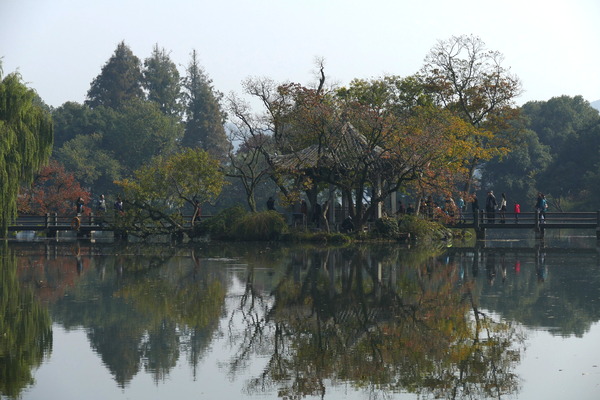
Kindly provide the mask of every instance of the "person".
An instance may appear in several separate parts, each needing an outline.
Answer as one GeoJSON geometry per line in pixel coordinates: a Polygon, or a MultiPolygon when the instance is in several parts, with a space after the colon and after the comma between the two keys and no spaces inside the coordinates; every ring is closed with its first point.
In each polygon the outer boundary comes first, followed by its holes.
{"type": "Polygon", "coordinates": [[[409,215],[413,215],[415,211],[414,208],[413,204],[411,203],[410,202],[406,210],[406,214],[409,215]]]}
{"type": "Polygon", "coordinates": [[[83,211],[84,201],[82,197],[78,197],[78,198],[76,201],[76,212],[77,214],[81,214],[83,211]]]}
{"type": "Polygon", "coordinates": [[[473,217],[473,222],[476,223],[478,219],[479,209],[479,205],[477,195],[478,194],[474,193],[473,194],[471,202],[471,206],[473,217]]]}
{"type": "Polygon", "coordinates": [[[445,204],[444,209],[445,207],[445,212],[453,221],[454,219],[456,209],[456,205],[454,201],[450,195],[448,195],[445,200],[445,204]]]}
{"type": "Polygon", "coordinates": [[[514,204],[513,210],[515,215],[515,223],[518,223],[519,221],[519,215],[521,212],[520,205],[519,203],[515,201],[514,204]]]}
{"type": "Polygon", "coordinates": [[[267,209],[271,211],[271,210],[275,210],[275,205],[274,207],[275,202],[272,196],[267,200],[267,209]]]}
{"type": "Polygon", "coordinates": [[[397,214],[401,215],[404,214],[405,214],[406,210],[402,201],[399,201],[398,203],[398,207],[397,214]]]}
{"type": "Polygon", "coordinates": [[[501,198],[499,209],[500,213],[500,217],[501,219],[500,223],[505,223],[505,215],[507,208],[507,201],[505,193],[502,193],[501,198]]]}
{"type": "Polygon", "coordinates": [[[123,204],[122,200],[119,195],[114,203],[114,207],[115,211],[122,213],[123,211],[123,204]]]}
{"type": "Polygon", "coordinates": [[[495,211],[497,206],[497,202],[495,197],[493,193],[494,192],[490,190],[486,199],[486,209],[487,219],[488,223],[495,223],[495,211]]]}
{"type": "Polygon", "coordinates": [[[465,223],[464,213],[465,209],[465,204],[464,200],[461,195],[458,200],[456,204],[458,210],[459,216],[459,222],[464,223],[465,223]]]}
{"type": "Polygon", "coordinates": [[[341,227],[343,233],[348,233],[353,231],[354,229],[354,224],[352,219],[351,216],[347,216],[342,223],[341,227]]]}
{"type": "Polygon", "coordinates": [[[99,199],[98,204],[98,211],[102,212],[106,212],[106,205],[105,196],[102,194],[99,199]]]}
{"type": "Polygon", "coordinates": [[[546,211],[548,207],[546,199],[544,194],[540,192],[539,191],[538,195],[535,208],[538,213],[541,224],[542,223],[546,220],[545,219],[546,211]]]}

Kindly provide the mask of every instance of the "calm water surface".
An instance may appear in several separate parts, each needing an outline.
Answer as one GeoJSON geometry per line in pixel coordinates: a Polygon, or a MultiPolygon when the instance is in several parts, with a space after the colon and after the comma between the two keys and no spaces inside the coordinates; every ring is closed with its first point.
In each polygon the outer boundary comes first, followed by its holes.
{"type": "Polygon", "coordinates": [[[432,251],[387,245],[342,248],[241,245],[154,246],[76,243],[11,243],[1,248],[0,281],[0,398],[34,399],[268,399],[283,398],[366,399],[491,398],[536,399],[600,399],[600,260],[595,238],[570,236],[540,241],[491,240],[476,246],[457,245],[432,251]]]}

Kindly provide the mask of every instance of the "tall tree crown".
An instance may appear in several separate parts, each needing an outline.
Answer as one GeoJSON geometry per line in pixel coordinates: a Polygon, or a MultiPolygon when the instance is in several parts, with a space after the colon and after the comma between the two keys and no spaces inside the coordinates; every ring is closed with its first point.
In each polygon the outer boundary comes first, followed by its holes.
{"type": "Polygon", "coordinates": [[[186,121],[185,133],[181,144],[187,147],[200,147],[220,159],[224,159],[229,146],[224,128],[226,113],[222,110],[221,101],[222,95],[212,87],[212,82],[203,70],[199,63],[195,49],[192,53],[190,62],[186,70],[187,74],[183,80],[184,98],[186,121]]]}
{"type": "Polygon", "coordinates": [[[142,81],[141,62],[123,41],[117,47],[113,55],[103,67],[101,73],[92,81],[91,86],[87,94],[86,104],[93,108],[99,106],[104,106],[112,108],[118,108],[125,102],[132,99],[141,99],[145,97],[142,88],[142,81]]]}
{"type": "Polygon", "coordinates": [[[180,75],[175,64],[171,60],[169,55],[165,49],[159,49],[158,45],[154,46],[151,56],[144,61],[143,80],[143,85],[147,92],[147,99],[157,103],[162,112],[168,115],[175,116],[180,114],[182,110],[181,103],[181,90],[180,75]]]}

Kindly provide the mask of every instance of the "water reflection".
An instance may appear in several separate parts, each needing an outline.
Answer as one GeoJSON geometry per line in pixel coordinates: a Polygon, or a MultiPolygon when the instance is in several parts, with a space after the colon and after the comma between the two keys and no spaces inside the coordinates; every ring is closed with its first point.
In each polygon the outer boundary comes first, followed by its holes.
{"type": "Polygon", "coordinates": [[[230,379],[245,379],[245,394],[264,393],[286,398],[325,397],[346,383],[370,395],[409,391],[422,398],[495,398],[518,394],[523,378],[515,372],[522,359],[525,337],[519,326],[547,327],[560,335],[583,335],[599,317],[600,280],[595,249],[571,251],[548,248],[454,248],[439,250],[410,250],[393,246],[369,246],[338,249],[242,245],[183,248],[165,246],[65,244],[13,244],[2,259],[1,296],[15,298],[30,322],[22,327],[10,314],[11,307],[1,307],[10,330],[29,332],[22,342],[9,344],[30,357],[17,366],[6,357],[7,349],[0,347],[1,393],[14,398],[32,383],[32,372],[49,354],[52,344],[49,316],[67,330],[81,329],[120,389],[126,389],[138,373],[149,374],[156,385],[165,384],[176,367],[184,362],[194,379],[217,341],[226,340],[234,351],[219,368],[225,368],[230,379]],[[246,373],[258,358],[267,360],[265,367],[248,380],[246,373]]]}

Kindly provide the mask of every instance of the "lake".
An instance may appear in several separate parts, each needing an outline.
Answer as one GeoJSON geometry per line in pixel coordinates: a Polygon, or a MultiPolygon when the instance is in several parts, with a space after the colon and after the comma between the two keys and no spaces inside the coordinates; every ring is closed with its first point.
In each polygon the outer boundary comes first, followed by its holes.
{"type": "Polygon", "coordinates": [[[180,245],[67,242],[33,242],[0,244],[1,263],[0,276],[0,398],[43,399],[162,399],[166,398],[279,399],[496,399],[595,399],[600,398],[600,259],[595,237],[561,236],[541,241],[498,237],[473,245],[455,244],[427,250],[406,245],[374,244],[337,247],[243,243],[180,245]]]}

